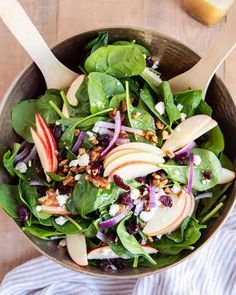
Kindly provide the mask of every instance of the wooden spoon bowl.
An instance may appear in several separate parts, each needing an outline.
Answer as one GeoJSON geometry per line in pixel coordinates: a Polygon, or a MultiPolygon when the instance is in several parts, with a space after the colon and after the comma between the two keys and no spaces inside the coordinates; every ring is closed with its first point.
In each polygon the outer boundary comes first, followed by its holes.
{"type": "MultiPolygon", "coordinates": [[[[61,62],[71,69],[76,70],[78,65],[84,60],[84,55],[79,53],[83,51],[85,43],[96,37],[98,31],[109,31],[110,41],[121,40],[137,40],[137,43],[146,45],[151,51],[156,56],[160,59],[160,69],[165,79],[169,79],[189,69],[199,60],[199,56],[192,50],[179,42],[167,36],[148,29],[125,27],[117,27],[113,28],[104,28],[83,33],[72,37],[58,44],[53,48],[53,52],[61,62]]],[[[223,224],[232,209],[235,202],[236,189],[235,185],[230,191],[224,205],[219,218],[213,220],[198,242],[194,251],[185,251],[177,262],[169,266],[164,265],[159,267],[153,268],[140,267],[136,269],[127,268],[118,272],[103,272],[94,267],[81,267],[73,263],[65,249],[58,248],[56,241],[45,241],[31,235],[27,234],[28,238],[40,252],[59,263],[76,271],[99,277],[135,278],[156,273],[162,271],[179,263],[192,255],[210,239],[223,224]]],[[[0,140],[1,144],[0,153],[1,160],[4,151],[18,138],[12,130],[11,123],[11,111],[14,105],[23,99],[34,98],[43,93],[46,88],[42,75],[34,63],[31,63],[19,76],[12,84],[5,96],[0,107],[0,140]]],[[[207,93],[206,99],[213,109],[213,116],[219,123],[225,137],[226,146],[225,153],[229,156],[232,161],[236,160],[236,108],[231,96],[225,85],[219,77],[215,76],[211,83],[207,93]]],[[[0,183],[10,183],[11,180],[2,167],[0,170],[0,183]]]]}

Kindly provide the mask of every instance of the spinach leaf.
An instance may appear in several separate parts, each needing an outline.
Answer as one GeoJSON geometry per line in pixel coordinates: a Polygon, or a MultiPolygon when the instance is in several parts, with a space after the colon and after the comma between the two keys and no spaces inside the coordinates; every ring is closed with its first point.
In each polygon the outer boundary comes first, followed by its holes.
{"type": "Polygon", "coordinates": [[[1,184],[0,187],[0,205],[6,212],[9,215],[13,218],[15,219],[19,219],[18,210],[18,208],[21,202],[20,201],[17,185],[13,185],[1,184]]]}
{"type": "Polygon", "coordinates": [[[169,118],[170,126],[174,122],[181,118],[181,114],[174,103],[173,95],[172,94],[169,83],[166,81],[165,81],[161,83],[159,87],[159,94],[160,96],[163,100],[165,104],[165,108],[168,116],[169,118]]]}
{"type": "Polygon", "coordinates": [[[208,133],[208,140],[202,144],[201,143],[201,148],[206,149],[215,153],[217,157],[224,149],[224,138],[219,126],[214,127],[216,128],[211,129],[208,133]]]}
{"type": "Polygon", "coordinates": [[[184,113],[189,117],[193,116],[200,103],[202,100],[202,90],[200,89],[193,89],[189,90],[186,90],[181,92],[177,92],[173,94],[176,104],[180,104],[183,105],[181,112],[184,113]]]}
{"type": "Polygon", "coordinates": [[[91,49],[91,53],[92,53],[97,50],[97,49],[101,47],[109,45],[108,44],[108,32],[99,32],[97,37],[89,42],[85,47],[86,50],[91,49]]]}
{"type": "Polygon", "coordinates": [[[144,54],[149,57],[150,55],[151,57],[151,55],[150,51],[143,46],[139,45],[140,44],[135,44],[135,40],[131,41],[125,41],[119,40],[121,41],[116,41],[111,44],[114,45],[132,45],[132,46],[137,48],[138,49],[144,54]]]}
{"type": "Polygon", "coordinates": [[[181,229],[179,229],[171,233],[166,235],[170,240],[174,240],[172,241],[179,243],[177,242],[182,242],[184,239],[185,230],[186,230],[188,226],[191,219],[191,217],[189,216],[187,217],[186,217],[181,226],[181,229]]]}
{"type": "Polygon", "coordinates": [[[85,62],[85,68],[88,73],[95,72],[103,72],[118,78],[125,77],[135,76],[141,74],[146,66],[146,62],[144,57],[141,51],[132,45],[107,45],[109,46],[99,48],[88,57],[85,62]]]}
{"type": "Polygon", "coordinates": [[[130,253],[132,252],[130,252],[124,247],[120,241],[115,242],[109,243],[110,248],[112,249],[114,253],[115,253],[120,257],[124,259],[128,259],[136,257],[137,256],[130,253]]]}
{"type": "Polygon", "coordinates": [[[125,89],[125,82],[127,81],[129,84],[129,89],[130,93],[131,93],[138,98],[139,98],[140,88],[139,82],[137,77],[129,77],[125,78],[121,78],[119,79],[125,89]]]}
{"type": "Polygon", "coordinates": [[[117,79],[111,76],[104,73],[94,72],[89,74],[88,79],[88,90],[90,105],[90,110],[92,114],[105,109],[108,108],[109,104],[110,97],[111,97],[117,94],[124,93],[124,88],[120,81],[117,79]]]}
{"type": "Polygon", "coordinates": [[[19,103],[13,108],[12,117],[12,125],[15,132],[24,139],[29,142],[33,143],[33,141],[30,130],[30,127],[35,127],[35,115],[37,112],[37,100],[33,99],[29,99],[31,100],[25,100],[19,103]]]}
{"type": "Polygon", "coordinates": [[[67,179],[68,175],[64,176],[62,176],[58,174],[47,172],[47,175],[54,181],[58,182],[63,181],[66,177],[67,179]]]}
{"type": "MultiPolygon", "coordinates": [[[[154,258],[156,262],[156,267],[159,268],[170,265],[176,262],[180,257],[180,255],[162,255],[164,254],[160,255],[155,258],[154,258]]],[[[140,257],[139,260],[138,265],[140,266],[149,267],[153,267],[153,265],[142,257],[140,257]]]]}
{"type": "Polygon", "coordinates": [[[86,238],[95,238],[99,228],[99,223],[101,219],[99,217],[99,219],[92,221],[92,223],[87,227],[83,233],[86,238]]]}
{"type": "Polygon", "coordinates": [[[114,96],[113,96],[109,103],[109,107],[119,109],[120,107],[120,105],[121,101],[125,99],[125,93],[120,93],[122,94],[118,94],[114,96]]]}
{"type": "Polygon", "coordinates": [[[141,90],[140,95],[140,96],[142,100],[154,115],[161,121],[165,124],[168,125],[168,122],[166,118],[158,112],[157,111],[155,108],[156,103],[157,103],[154,98],[151,92],[148,88],[147,85],[145,85],[143,90],[141,90]]]}
{"type": "Polygon", "coordinates": [[[3,156],[3,162],[4,166],[11,176],[14,177],[15,175],[15,173],[14,162],[18,152],[22,144],[14,143],[12,147],[12,151],[8,150],[3,156]]]}
{"type": "Polygon", "coordinates": [[[142,73],[140,75],[147,83],[152,89],[156,94],[159,94],[159,86],[162,82],[162,81],[159,75],[154,72],[149,68],[146,67],[142,73]]]}
{"type": "Polygon", "coordinates": [[[78,104],[77,109],[79,109],[82,116],[86,116],[90,114],[90,106],[88,90],[88,79],[89,78],[85,77],[82,83],[79,88],[76,92],[75,94],[77,101],[78,99],[78,104]]]}
{"type": "Polygon", "coordinates": [[[117,234],[122,244],[131,254],[136,255],[144,256],[151,264],[156,265],[156,263],[154,259],[145,251],[135,238],[134,236],[129,234],[126,229],[125,225],[125,221],[129,219],[131,217],[132,213],[130,214],[129,214],[121,221],[117,227],[117,234]]]}
{"type": "MultiPolygon", "coordinates": [[[[194,166],[193,177],[193,189],[199,191],[204,191],[209,189],[215,186],[220,178],[221,170],[221,166],[220,162],[214,153],[210,151],[203,149],[198,148],[194,148],[192,151],[195,155],[199,155],[201,158],[201,162],[198,166],[194,166]],[[212,177],[209,181],[204,181],[203,172],[205,171],[210,171],[212,177]]],[[[171,160],[166,163],[168,164],[162,164],[158,166],[163,169],[168,175],[171,179],[179,182],[184,184],[188,183],[189,166],[182,166],[176,165],[174,161],[171,160]]]]}
{"type": "Polygon", "coordinates": [[[47,240],[51,237],[56,236],[63,236],[64,234],[60,232],[56,231],[55,231],[52,229],[45,228],[41,226],[41,227],[33,225],[30,226],[26,225],[21,229],[25,232],[31,234],[40,238],[41,239],[47,240]]]}
{"type": "Polygon", "coordinates": [[[208,105],[206,101],[202,100],[201,101],[198,108],[197,107],[196,114],[204,114],[210,116],[212,115],[212,108],[208,105]]]}
{"type": "Polygon", "coordinates": [[[53,218],[53,225],[55,229],[61,233],[66,234],[79,234],[83,232],[87,227],[89,225],[88,221],[84,220],[80,218],[76,218],[75,217],[74,222],[78,223],[79,227],[78,227],[73,223],[69,220],[65,223],[62,225],[58,225],[55,221],[53,218]],[[78,228],[81,227],[81,229],[78,228]]]}
{"type": "Polygon", "coordinates": [[[230,160],[226,155],[222,153],[220,157],[221,166],[224,168],[234,171],[234,166],[232,162],[230,160]]]}

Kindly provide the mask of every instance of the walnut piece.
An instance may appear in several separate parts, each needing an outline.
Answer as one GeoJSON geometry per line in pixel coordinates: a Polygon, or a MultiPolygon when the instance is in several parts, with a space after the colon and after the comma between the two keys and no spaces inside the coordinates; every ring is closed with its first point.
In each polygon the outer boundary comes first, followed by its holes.
{"type": "Polygon", "coordinates": [[[93,184],[97,187],[103,189],[108,189],[110,188],[110,184],[107,179],[104,178],[100,176],[95,176],[86,174],[85,179],[93,184]]]}
{"type": "Polygon", "coordinates": [[[164,123],[162,123],[159,119],[156,123],[156,125],[157,129],[162,130],[164,127],[164,123]]]}

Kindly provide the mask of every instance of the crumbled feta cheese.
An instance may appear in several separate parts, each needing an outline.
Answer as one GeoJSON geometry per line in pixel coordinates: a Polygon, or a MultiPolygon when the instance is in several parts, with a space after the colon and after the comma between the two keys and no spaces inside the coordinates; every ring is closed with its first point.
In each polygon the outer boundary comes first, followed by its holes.
{"type": "Polygon", "coordinates": [[[55,123],[58,127],[61,123],[57,120],[55,123]]]}
{"type": "Polygon", "coordinates": [[[156,236],[158,240],[159,238],[159,241],[162,237],[162,235],[158,235],[159,236],[156,236]]]}
{"type": "Polygon", "coordinates": [[[89,137],[93,137],[94,135],[91,131],[87,131],[86,133],[89,137]]]}
{"type": "Polygon", "coordinates": [[[182,122],[186,119],[187,115],[185,113],[181,113],[181,122],[182,122]]]}
{"type": "Polygon", "coordinates": [[[28,167],[31,167],[32,166],[32,162],[31,159],[28,163],[28,167]]]}
{"type": "Polygon", "coordinates": [[[143,221],[147,222],[153,218],[155,214],[155,212],[153,211],[148,211],[150,212],[144,211],[142,211],[139,216],[140,216],[140,217],[143,221]]]}
{"type": "Polygon", "coordinates": [[[118,212],[120,207],[119,206],[118,204],[114,204],[110,206],[109,213],[111,216],[115,216],[118,212]]]}
{"type": "Polygon", "coordinates": [[[62,216],[60,216],[56,218],[55,219],[56,224],[60,225],[64,225],[68,220],[64,217],[62,216]]]}
{"type": "Polygon", "coordinates": [[[59,246],[64,247],[67,245],[66,240],[67,239],[63,239],[59,242],[59,246]]]}
{"type": "Polygon", "coordinates": [[[202,184],[206,184],[210,182],[212,180],[208,179],[203,179],[202,182],[202,184]]]}
{"type": "Polygon", "coordinates": [[[176,194],[181,191],[181,190],[180,186],[178,186],[174,184],[172,188],[171,187],[172,192],[176,194]]]}
{"type": "Polygon", "coordinates": [[[177,108],[180,112],[183,108],[183,105],[181,104],[177,104],[177,108]]]}
{"type": "Polygon", "coordinates": [[[135,188],[131,190],[130,193],[130,198],[134,200],[138,199],[140,195],[140,191],[136,188],[135,188]]]}
{"type": "Polygon", "coordinates": [[[40,205],[37,205],[35,209],[36,209],[37,212],[40,212],[42,210],[40,205]]]}
{"type": "Polygon", "coordinates": [[[194,165],[198,166],[199,164],[200,166],[202,159],[201,161],[201,157],[198,155],[194,155],[194,165]]]}
{"type": "Polygon", "coordinates": [[[60,193],[58,189],[56,189],[56,195],[60,195],[60,193]]]}
{"type": "Polygon", "coordinates": [[[98,133],[99,133],[100,127],[98,127],[94,126],[92,130],[93,132],[98,133]]]}
{"type": "Polygon", "coordinates": [[[56,197],[56,198],[58,202],[61,207],[66,204],[66,202],[69,197],[68,195],[59,195],[57,196],[56,197]]]}
{"type": "Polygon", "coordinates": [[[19,171],[21,173],[26,173],[27,169],[27,165],[23,162],[19,162],[15,167],[15,169],[19,171]]]}
{"type": "Polygon", "coordinates": [[[74,159],[76,160],[72,160],[69,164],[69,167],[75,167],[79,165],[79,159],[74,159]]]}
{"type": "Polygon", "coordinates": [[[74,179],[76,180],[74,181],[79,181],[82,175],[83,174],[79,174],[75,175],[74,179]]]}
{"type": "Polygon", "coordinates": [[[162,115],[166,114],[165,113],[165,107],[164,102],[159,102],[155,105],[155,109],[162,115]]]}
{"type": "Polygon", "coordinates": [[[86,153],[82,155],[80,155],[77,157],[79,162],[78,163],[79,166],[87,166],[89,163],[90,162],[90,158],[88,154],[86,153]]]}

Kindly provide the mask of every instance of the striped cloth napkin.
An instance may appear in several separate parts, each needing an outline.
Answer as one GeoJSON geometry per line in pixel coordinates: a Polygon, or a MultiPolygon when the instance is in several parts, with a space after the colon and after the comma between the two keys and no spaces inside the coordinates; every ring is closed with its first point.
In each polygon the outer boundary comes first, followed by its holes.
{"type": "Polygon", "coordinates": [[[161,273],[138,279],[123,280],[111,279],[100,279],[75,272],[71,270],[67,269],[45,257],[40,257],[32,260],[16,268],[8,273],[3,280],[0,286],[0,295],[78,295],[166,295],[236,295],[236,207],[230,217],[224,226],[208,244],[195,255],[179,265],[161,273]]]}

